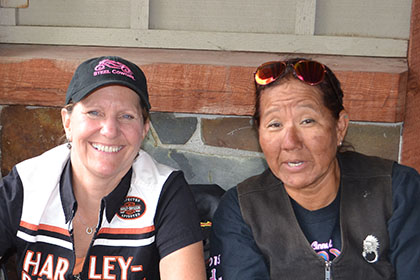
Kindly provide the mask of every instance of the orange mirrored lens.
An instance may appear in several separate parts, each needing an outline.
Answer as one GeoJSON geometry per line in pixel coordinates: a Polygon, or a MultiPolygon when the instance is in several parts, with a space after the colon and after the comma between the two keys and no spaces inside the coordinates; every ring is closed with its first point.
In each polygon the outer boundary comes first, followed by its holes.
{"type": "Polygon", "coordinates": [[[294,67],[295,73],[297,77],[298,78],[302,81],[311,85],[316,85],[320,83],[324,80],[325,73],[325,69],[324,65],[318,62],[314,61],[309,61],[303,60],[305,61],[300,61],[295,64],[294,67]]]}
{"type": "Polygon", "coordinates": [[[286,68],[286,64],[283,62],[278,62],[268,62],[263,64],[259,67],[258,68],[255,74],[255,80],[257,84],[262,85],[266,85],[271,83],[276,80],[283,74],[284,74],[286,68]]]}

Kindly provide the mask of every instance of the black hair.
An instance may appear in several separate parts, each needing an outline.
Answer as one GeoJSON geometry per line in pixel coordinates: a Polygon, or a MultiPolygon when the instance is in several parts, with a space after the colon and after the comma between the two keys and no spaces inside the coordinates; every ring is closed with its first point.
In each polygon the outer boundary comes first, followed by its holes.
{"type": "MultiPolygon", "coordinates": [[[[319,89],[323,96],[323,100],[324,104],[329,110],[334,118],[338,121],[340,112],[344,109],[343,104],[343,92],[341,88],[341,84],[331,69],[324,65],[326,70],[325,77],[323,81],[319,84],[314,86],[319,89]]],[[[301,60],[309,60],[304,58],[293,58],[285,61],[288,66],[286,69],[286,72],[284,76],[271,83],[267,85],[261,85],[257,84],[254,79],[255,87],[255,108],[253,118],[255,125],[259,128],[260,122],[260,98],[263,90],[280,84],[285,81],[290,80],[293,76],[290,65],[292,65],[301,60]]]]}

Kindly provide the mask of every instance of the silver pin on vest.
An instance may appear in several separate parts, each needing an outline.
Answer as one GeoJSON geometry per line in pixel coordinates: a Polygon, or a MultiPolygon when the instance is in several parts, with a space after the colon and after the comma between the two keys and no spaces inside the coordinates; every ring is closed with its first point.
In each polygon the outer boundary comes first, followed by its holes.
{"type": "Polygon", "coordinates": [[[370,263],[375,263],[378,259],[378,255],[379,243],[378,239],[374,236],[372,235],[368,235],[363,242],[363,250],[362,255],[367,262],[370,263]]]}

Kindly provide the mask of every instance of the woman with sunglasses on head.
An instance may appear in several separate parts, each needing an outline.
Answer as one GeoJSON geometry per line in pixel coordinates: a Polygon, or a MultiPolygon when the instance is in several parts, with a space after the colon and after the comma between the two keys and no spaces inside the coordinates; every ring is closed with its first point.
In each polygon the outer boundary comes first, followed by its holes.
{"type": "Polygon", "coordinates": [[[91,58],[79,65],[69,85],[66,96],[66,105],[61,111],[63,126],[69,143],[54,148],[39,156],[17,164],[0,185],[0,257],[9,249],[16,250],[17,271],[19,279],[118,279],[123,280],[136,279],[161,280],[182,279],[205,280],[205,270],[200,223],[194,199],[185,180],[182,172],[158,163],[140,147],[149,129],[149,114],[150,106],[145,75],[141,69],[131,62],[116,56],[91,58]]]}
{"type": "Polygon", "coordinates": [[[283,62],[271,62],[261,65],[255,73],[256,101],[254,120],[259,133],[259,141],[269,168],[261,174],[248,179],[228,191],[222,199],[213,219],[213,234],[211,240],[211,259],[213,279],[233,280],[238,279],[396,279],[418,279],[420,271],[420,176],[415,170],[392,161],[364,155],[352,151],[340,152],[349,122],[347,114],[343,107],[343,93],[338,80],[328,67],[320,63],[303,59],[293,59],[283,62]]]}

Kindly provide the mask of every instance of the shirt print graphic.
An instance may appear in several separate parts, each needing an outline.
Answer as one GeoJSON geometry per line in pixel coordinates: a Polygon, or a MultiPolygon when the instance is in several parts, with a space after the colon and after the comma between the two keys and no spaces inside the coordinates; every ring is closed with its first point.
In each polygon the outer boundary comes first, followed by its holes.
{"type": "Polygon", "coordinates": [[[332,239],[331,238],[328,242],[324,242],[312,241],[311,246],[317,254],[324,258],[325,261],[331,261],[337,257],[341,254],[341,251],[335,248],[334,247],[332,239]]]}

